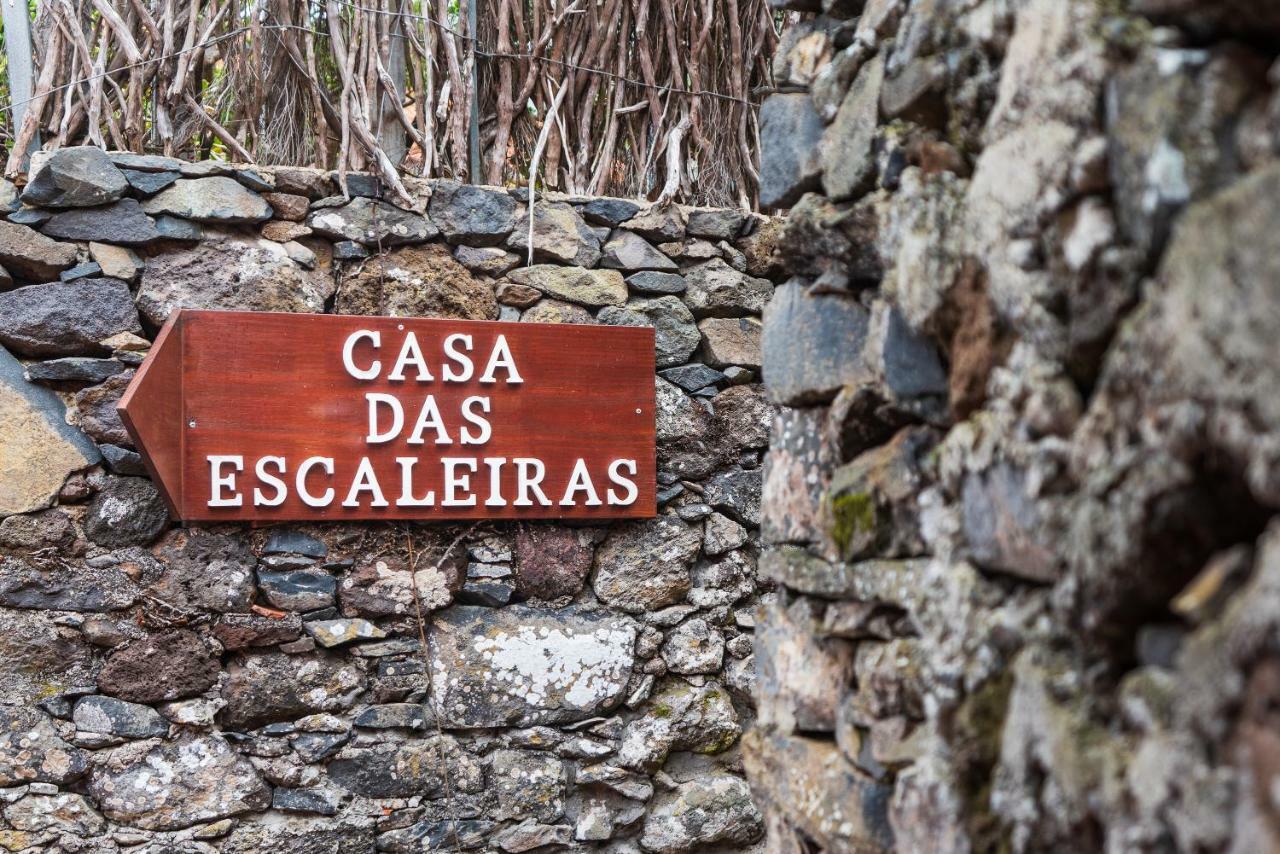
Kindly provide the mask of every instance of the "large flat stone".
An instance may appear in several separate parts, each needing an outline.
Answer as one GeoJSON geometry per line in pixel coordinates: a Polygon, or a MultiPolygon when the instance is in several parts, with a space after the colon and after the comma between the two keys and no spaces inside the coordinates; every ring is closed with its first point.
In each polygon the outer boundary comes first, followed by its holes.
{"type": "Polygon", "coordinates": [[[33,230],[25,225],[0,221],[0,262],[12,273],[22,278],[37,282],[55,280],[60,272],[73,266],[76,261],[76,250],[73,245],[60,243],[33,230]]]}
{"type": "Polygon", "coordinates": [[[825,128],[807,93],[773,94],[762,103],[759,116],[761,144],[760,204],[762,208],[792,206],[805,192],[819,188],[822,169],[819,144],[825,128]]]}
{"type": "Polygon", "coordinates": [[[0,294],[0,343],[22,356],[43,357],[86,355],[106,355],[110,349],[98,343],[120,332],[141,333],[141,327],[128,285],[119,280],[101,278],[33,285],[0,294]]]}
{"type": "Polygon", "coordinates": [[[0,347],[0,517],[33,511],[50,505],[70,473],[98,462],[100,455],[93,443],[80,431],[65,422],[65,405],[51,390],[25,382],[22,365],[6,351],[0,347]]]}
{"type": "Polygon", "coordinates": [[[267,202],[232,178],[223,175],[196,179],[179,179],[162,192],[143,203],[142,210],[151,215],[166,214],[200,222],[227,223],[253,223],[271,219],[273,209],[267,202]]]}
{"type": "Polygon", "coordinates": [[[174,742],[145,741],[113,750],[93,771],[88,789],[108,818],[123,824],[150,830],[174,830],[248,811],[265,809],[271,804],[271,790],[247,759],[239,754],[219,735],[188,735],[174,742]]]}
{"type": "Polygon", "coordinates": [[[608,711],[622,701],[634,663],[635,624],[627,618],[573,606],[555,611],[516,606],[499,609],[459,606],[438,613],[433,619],[430,635],[432,699],[436,716],[445,727],[473,728],[568,723],[608,711]]]}
{"type": "Polygon", "coordinates": [[[439,234],[439,229],[423,215],[402,209],[383,201],[358,196],[341,207],[322,208],[313,212],[306,222],[316,233],[334,240],[346,240],[370,246],[386,247],[406,244],[427,242],[439,234]]]}
{"type": "Polygon", "coordinates": [[[810,295],[800,282],[793,281],[779,286],[764,312],[763,371],[765,384],[771,399],[780,404],[796,406],[828,401],[845,385],[858,377],[862,367],[862,352],[868,332],[869,314],[856,300],[834,295],[810,295]]]}
{"type": "Polygon", "coordinates": [[[592,270],[579,267],[563,267],[547,264],[538,264],[533,266],[514,270],[507,275],[508,280],[534,288],[550,296],[590,307],[625,304],[627,297],[627,290],[622,274],[613,270],[592,270]]]}
{"type": "Polygon", "coordinates": [[[326,300],[333,294],[334,282],[327,271],[305,269],[293,262],[283,245],[272,241],[243,236],[228,236],[221,240],[210,240],[195,246],[155,255],[149,259],[139,289],[137,300],[138,308],[151,324],[161,326],[173,310],[181,308],[296,312],[323,312],[326,300]]]}
{"type": "Polygon", "coordinates": [[[22,200],[29,205],[52,207],[87,207],[108,203],[120,198],[127,188],[126,180],[105,152],[94,146],[76,146],[56,150],[46,156],[34,172],[22,193],[22,200]]]}
{"type": "Polygon", "coordinates": [[[55,214],[40,228],[45,235],[63,240],[92,241],[110,244],[133,245],[146,244],[161,238],[152,220],[144,213],[135,199],[122,199],[112,204],[100,207],[71,210],[55,214]]]}

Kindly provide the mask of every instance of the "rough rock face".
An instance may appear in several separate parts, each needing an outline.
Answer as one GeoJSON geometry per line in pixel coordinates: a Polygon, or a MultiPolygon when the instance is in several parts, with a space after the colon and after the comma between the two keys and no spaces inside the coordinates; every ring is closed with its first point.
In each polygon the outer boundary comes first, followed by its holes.
{"type": "Polygon", "coordinates": [[[537,610],[513,606],[502,610],[456,606],[433,621],[431,637],[433,694],[436,717],[455,727],[483,727],[571,722],[608,710],[621,701],[634,663],[633,648],[637,628],[627,619],[567,608],[548,616],[537,610]]]}
{"type": "Polygon", "coordinates": [[[449,317],[474,320],[491,320],[497,316],[497,305],[491,286],[475,277],[452,257],[447,248],[438,245],[401,248],[369,260],[355,275],[345,279],[340,286],[336,298],[336,309],[339,313],[402,316],[449,317]]]}
{"type": "Polygon", "coordinates": [[[149,259],[137,297],[138,309],[151,324],[161,326],[172,311],[178,308],[308,312],[320,312],[333,292],[333,281],[321,271],[307,271],[295,263],[282,245],[269,240],[229,236],[222,240],[204,242],[193,247],[164,252],[149,259]]]}
{"type": "Polygon", "coordinates": [[[238,754],[224,739],[214,736],[187,736],[170,743],[142,742],[112,750],[103,764],[94,770],[89,783],[89,791],[98,801],[108,818],[150,830],[173,830],[265,807],[270,804],[270,789],[248,761],[238,754]],[[153,785],[153,780],[164,780],[166,785],[153,785]]]}
{"type": "MultiPolygon", "coordinates": [[[[414,210],[388,204],[374,176],[348,174],[349,200],[329,173],[107,152],[101,189],[83,181],[61,207],[17,202],[15,185],[0,182],[0,296],[0,580],[0,848],[74,851],[370,853],[432,850],[761,851],[765,814],[745,782],[739,736],[756,717],[751,696],[755,612],[779,582],[758,574],[763,463],[774,409],[759,381],[761,314],[784,272],[774,254],[780,230],[769,216],[545,193],[534,202],[534,265],[526,267],[527,203],[505,189],[408,179],[414,210]],[[656,337],[658,516],[627,523],[485,522],[473,526],[319,521],[282,525],[181,525],[173,521],[115,409],[161,324],[179,307],[429,316],[499,321],[653,326],[656,337]]],[[[895,646],[876,656],[877,692],[888,686],[895,646]]]]}
{"type": "Polygon", "coordinates": [[[774,63],[780,89],[761,109],[762,196],[793,206],[776,235],[774,259],[790,277],[764,311],[763,381],[779,412],[765,465],[759,574],[779,585],[779,599],[758,610],[754,635],[756,726],[743,737],[743,762],[774,850],[939,851],[1274,850],[1280,834],[1269,787],[1277,771],[1270,707],[1279,683],[1271,636],[1280,480],[1275,462],[1280,423],[1272,342],[1280,333],[1276,261],[1266,247],[1280,217],[1274,51],[1240,36],[1275,32],[1275,11],[1253,4],[1150,0],[1121,5],[1068,2],[946,4],[911,0],[834,5],[783,42],[774,63]]]}

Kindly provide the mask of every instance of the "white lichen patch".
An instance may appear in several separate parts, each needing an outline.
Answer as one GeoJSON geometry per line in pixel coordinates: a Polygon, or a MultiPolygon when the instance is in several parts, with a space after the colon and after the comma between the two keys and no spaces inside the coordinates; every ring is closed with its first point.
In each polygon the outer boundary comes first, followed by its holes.
{"type": "Polygon", "coordinates": [[[620,626],[600,628],[590,633],[575,633],[557,628],[522,626],[513,631],[495,632],[492,636],[475,638],[473,648],[490,666],[493,679],[503,683],[507,691],[518,696],[531,706],[542,707],[566,705],[576,709],[593,708],[609,701],[624,689],[631,669],[631,655],[635,634],[634,630],[620,626]]]}

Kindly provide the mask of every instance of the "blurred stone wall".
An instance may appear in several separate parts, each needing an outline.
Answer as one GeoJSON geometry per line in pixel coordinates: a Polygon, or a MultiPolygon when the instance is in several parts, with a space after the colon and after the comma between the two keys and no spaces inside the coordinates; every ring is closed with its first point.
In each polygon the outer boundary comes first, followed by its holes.
{"type": "Polygon", "coordinates": [[[765,311],[764,381],[779,411],[764,467],[761,578],[780,585],[756,623],[758,725],[744,738],[746,771],[765,809],[770,851],[1280,851],[1280,505],[1280,3],[1195,0],[796,0],[792,8],[816,13],[791,30],[774,61],[780,88],[762,107],[764,203],[791,207],[778,242],[787,278],[765,311]]]}
{"type": "Polygon", "coordinates": [[[298,169],[262,170],[72,148],[36,161],[26,186],[0,184],[0,723],[0,848],[13,851],[330,853],[437,850],[671,852],[748,849],[760,845],[764,822],[744,779],[738,737],[755,717],[750,694],[762,459],[773,411],[759,384],[761,313],[774,292],[776,221],[726,210],[645,210],[632,201],[547,196],[534,207],[534,266],[524,267],[529,219],[521,192],[437,182],[413,183],[422,211],[389,204],[370,175],[347,175],[348,201],[331,175],[298,169]],[[626,524],[329,524],[185,527],[172,523],[114,409],[160,326],[176,307],[654,326],[657,335],[659,518],[626,524]]]}

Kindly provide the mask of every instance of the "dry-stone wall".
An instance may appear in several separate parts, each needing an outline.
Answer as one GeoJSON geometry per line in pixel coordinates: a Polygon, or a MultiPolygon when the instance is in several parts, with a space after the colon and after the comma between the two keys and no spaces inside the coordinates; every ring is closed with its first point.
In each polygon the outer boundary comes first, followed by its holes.
{"type": "Polygon", "coordinates": [[[648,209],[628,200],[546,197],[534,205],[534,266],[525,266],[529,219],[523,193],[443,182],[413,184],[424,211],[390,205],[368,175],[347,175],[345,197],[331,175],[298,169],[255,169],[74,148],[36,159],[25,187],[0,183],[0,703],[0,847],[13,851],[296,852],[597,850],[666,853],[757,847],[764,824],[743,776],[739,736],[754,720],[751,693],[762,461],[773,411],[760,386],[761,313],[774,291],[776,222],[728,210],[648,209]],[[159,327],[176,307],[380,314],[643,326],[656,328],[660,516],[628,524],[326,525],[180,527],[172,523],[114,409],[159,327]]]}
{"type": "Polygon", "coordinates": [[[788,278],[765,311],[763,378],[779,412],[764,468],[761,574],[781,587],[756,620],[758,726],[744,737],[745,768],[764,809],[771,850],[1242,852],[1280,851],[1280,250],[1280,5],[1272,0],[795,0],[810,15],[785,38],[774,63],[780,90],[762,106],[762,201],[792,207],[778,242],[788,278]]]}

